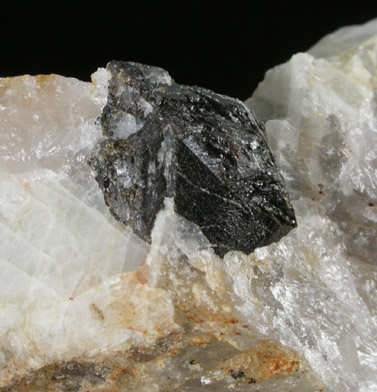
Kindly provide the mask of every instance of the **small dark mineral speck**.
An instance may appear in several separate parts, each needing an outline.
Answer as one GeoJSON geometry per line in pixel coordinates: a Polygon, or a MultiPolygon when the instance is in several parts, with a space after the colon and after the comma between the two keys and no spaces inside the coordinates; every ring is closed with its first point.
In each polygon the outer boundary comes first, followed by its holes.
{"type": "Polygon", "coordinates": [[[241,378],[245,377],[245,375],[243,371],[241,371],[231,370],[230,373],[232,377],[236,380],[239,378],[241,378]]]}

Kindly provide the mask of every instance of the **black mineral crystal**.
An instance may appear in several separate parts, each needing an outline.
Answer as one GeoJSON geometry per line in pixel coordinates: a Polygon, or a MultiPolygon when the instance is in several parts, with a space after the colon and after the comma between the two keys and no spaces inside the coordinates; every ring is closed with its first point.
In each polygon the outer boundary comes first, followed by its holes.
{"type": "Polygon", "coordinates": [[[96,180],[103,191],[105,200],[115,218],[132,227],[135,234],[147,242],[151,242],[151,233],[157,213],[164,208],[164,198],[173,198],[176,212],[199,227],[219,256],[223,257],[228,251],[238,250],[248,254],[256,248],[277,241],[296,226],[294,211],[290,204],[283,182],[267,144],[262,126],[242,102],[199,87],[176,84],[164,69],[135,63],[114,61],[107,64],[111,75],[108,93],[108,100],[101,117],[104,139],[95,149],[88,162],[96,173],[96,180]]]}

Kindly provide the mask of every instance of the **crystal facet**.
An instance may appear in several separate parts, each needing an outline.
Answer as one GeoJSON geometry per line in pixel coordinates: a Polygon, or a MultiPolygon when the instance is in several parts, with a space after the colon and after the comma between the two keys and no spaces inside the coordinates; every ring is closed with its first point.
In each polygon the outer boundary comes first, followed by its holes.
{"type": "Polygon", "coordinates": [[[213,245],[215,252],[222,257],[230,250],[240,250],[248,254],[259,246],[263,246],[278,240],[296,226],[294,213],[260,125],[240,101],[211,92],[202,88],[178,85],[170,78],[167,72],[159,68],[133,63],[112,62],[107,66],[113,76],[110,81],[108,102],[103,111],[102,124],[105,138],[89,161],[98,174],[96,178],[104,193],[106,201],[115,217],[131,227],[140,238],[149,242],[157,213],[163,208],[165,197],[174,198],[176,212],[198,226],[213,245]]]}

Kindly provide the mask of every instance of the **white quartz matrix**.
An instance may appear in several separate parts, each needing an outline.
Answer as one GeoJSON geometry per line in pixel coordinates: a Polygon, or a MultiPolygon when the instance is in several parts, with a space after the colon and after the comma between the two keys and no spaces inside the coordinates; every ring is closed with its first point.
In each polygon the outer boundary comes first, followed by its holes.
{"type": "MultiPolygon", "coordinates": [[[[222,260],[218,258],[197,228],[175,215],[170,201],[166,199],[166,209],[158,215],[150,246],[137,239],[128,228],[116,222],[108,210],[87,161],[91,150],[102,136],[97,120],[106,101],[109,72],[100,68],[88,83],[55,75],[0,78],[0,387],[9,384],[14,377],[56,361],[113,352],[138,344],[146,346],[180,328],[176,305],[180,301],[190,307],[204,308],[211,317],[220,310],[251,326],[249,338],[228,337],[226,343],[242,351],[252,336],[273,341],[299,354],[311,376],[301,385],[303,378],[292,376],[281,383],[239,386],[239,391],[289,391],[377,392],[377,41],[377,19],[364,25],[343,28],[325,37],[307,52],[294,55],[289,61],[270,70],[246,104],[264,121],[268,141],[281,170],[297,216],[299,226],[278,242],[247,255],[231,251],[222,260]],[[188,266],[176,272],[178,263],[188,266]]],[[[203,391],[216,379],[201,377],[203,391]]]]}
{"type": "Polygon", "coordinates": [[[279,243],[256,251],[253,257],[263,264],[262,274],[266,289],[250,281],[250,275],[239,294],[245,299],[245,312],[256,310],[249,302],[256,289],[258,298],[269,304],[262,313],[272,322],[264,324],[269,333],[276,334],[280,342],[296,349],[303,354],[331,391],[377,391],[377,106],[377,19],[364,25],[343,28],[325,37],[306,53],[296,54],[286,63],[269,70],[247,104],[266,120],[266,130],[270,146],[281,169],[298,218],[298,228],[279,243]]]}

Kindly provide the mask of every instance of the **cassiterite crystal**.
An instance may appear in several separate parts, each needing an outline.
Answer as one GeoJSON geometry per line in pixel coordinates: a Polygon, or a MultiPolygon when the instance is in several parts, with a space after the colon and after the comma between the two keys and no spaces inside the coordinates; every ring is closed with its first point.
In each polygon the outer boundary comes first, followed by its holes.
{"type": "Polygon", "coordinates": [[[241,102],[202,88],[179,85],[172,80],[167,72],[159,68],[133,63],[112,62],[107,66],[112,75],[109,87],[109,97],[102,116],[102,125],[105,138],[90,159],[91,166],[98,172],[96,178],[105,195],[105,199],[115,217],[131,227],[140,238],[149,242],[157,213],[164,208],[164,198],[172,198],[178,214],[197,225],[213,246],[216,253],[223,257],[229,250],[240,250],[248,254],[256,248],[278,240],[296,226],[295,217],[281,178],[265,139],[261,126],[241,102]]]}
{"type": "MultiPolygon", "coordinates": [[[[377,20],[363,25],[342,29],[322,40],[307,53],[296,54],[290,61],[269,71],[247,104],[265,124],[265,135],[259,128],[259,124],[240,102],[204,90],[176,85],[164,70],[132,64],[111,63],[108,69],[98,69],[90,84],[56,75],[0,79],[0,392],[130,391],[135,392],[157,391],[340,392],[348,391],[371,392],[377,391],[377,275],[376,252],[377,219],[376,102],[377,59],[377,20]],[[238,247],[237,240],[213,238],[197,217],[186,216],[179,206],[202,189],[211,191],[214,179],[224,185],[223,193],[214,192],[244,211],[247,186],[256,180],[249,173],[260,162],[264,181],[270,185],[276,180],[276,199],[268,188],[266,216],[288,233],[266,247],[255,241],[256,249],[238,247]],[[274,159],[281,173],[297,219],[297,229],[279,214],[294,218],[275,166],[269,175],[267,167],[274,159]],[[189,169],[194,167],[211,178],[211,183],[199,186],[189,169]],[[178,189],[178,176],[184,169],[194,186],[178,189]],[[212,130],[190,129],[190,124],[205,124],[207,118],[212,130]],[[198,94],[206,105],[187,105],[198,94]],[[190,159],[181,163],[180,151],[186,147],[190,159]],[[255,144],[258,153],[254,161],[248,152],[255,144]],[[182,113],[173,116],[177,104],[182,113]],[[136,185],[149,192],[139,194],[136,185]],[[192,114],[204,119],[198,123],[192,114]],[[132,189],[136,198],[130,203],[132,189]],[[151,119],[155,127],[146,127],[151,119]],[[275,159],[266,146],[265,137],[275,159]]],[[[250,195],[256,222],[266,223],[261,200],[252,199],[263,190],[256,185],[250,195]]],[[[215,216],[214,221],[218,227],[225,218],[215,216]]],[[[235,216],[236,222],[251,219],[235,216]]]]}

